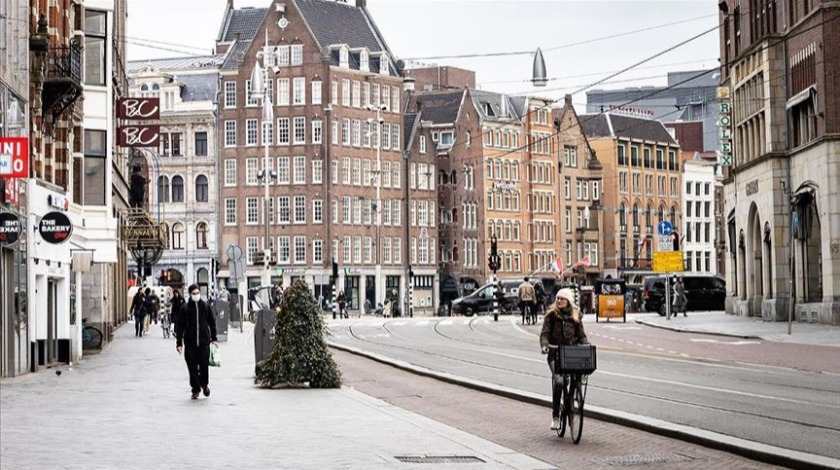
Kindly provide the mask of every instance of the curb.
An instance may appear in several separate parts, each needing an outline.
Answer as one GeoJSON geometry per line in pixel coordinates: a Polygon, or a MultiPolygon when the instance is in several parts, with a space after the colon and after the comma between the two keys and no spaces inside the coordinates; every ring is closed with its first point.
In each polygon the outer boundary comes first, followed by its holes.
{"type": "MultiPolygon", "coordinates": [[[[637,429],[707,447],[728,452],[765,463],[803,470],[840,470],[840,460],[777,447],[700,429],[633,414],[590,405],[585,408],[585,417],[637,429]]],[[[328,340],[329,347],[363,357],[412,373],[470,389],[540,406],[551,407],[551,400],[539,394],[488,383],[433,370],[353,347],[341,345],[328,340]]]]}
{"type": "Polygon", "coordinates": [[[651,320],[636,319],[635,322],[642,325],[682,333],[689,333],[709,335],[715,336],[730,337],[745,339],[764,339],[760,336],[754,335],[742,335],[731,333],[698,330],[685,327],[665,325],[649,321],[651,320]]]}

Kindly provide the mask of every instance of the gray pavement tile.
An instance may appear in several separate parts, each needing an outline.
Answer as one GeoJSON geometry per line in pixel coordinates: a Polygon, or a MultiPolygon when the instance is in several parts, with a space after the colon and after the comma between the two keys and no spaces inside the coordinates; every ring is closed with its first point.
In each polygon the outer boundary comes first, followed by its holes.
{"type": "Polygon", "coordinates": [[[670,330],[746,338],[758,338],[770,341],[840,347],[840,326],[794,322],[791,326],[791,334],[788,335],[788,322],[767,322],[757,318],[731,315],[720,312],[689,312],[687,317],[680,316],[668,320],[655,314],[634,315],[634,320],[638,323],[670,330]]]}
{"type": "Polygon", "coordinates": [[[484,461],[480,469],[546,469],[552,466],[348,388],[329,390],[288,389],[264,390],[253,386],[253,336],[250,327],[243,334],[231,329],[228,342],[221,344],[223,368],[210,368],[211,397],[190,401],[186,369],[182,358],[175,353],[175,340],[164,340],[158,328],[142,339],[134,337],[131,325],[118,329],[115,341],[101,354],[88,357],[72,367],[60,367],[61,376],[51,370],[0,381],[0,460],[3,469],[155,469],[159,468],[254,469],[394,469],[465,468],[465,464],[411,464],[399,462],[395,456],[474,456],[484,461]]]}

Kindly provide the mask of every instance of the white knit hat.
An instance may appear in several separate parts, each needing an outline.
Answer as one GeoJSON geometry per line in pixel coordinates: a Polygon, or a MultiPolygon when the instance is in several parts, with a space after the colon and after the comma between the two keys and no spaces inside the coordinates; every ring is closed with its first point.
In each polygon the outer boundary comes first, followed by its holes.
{"type": "Polygon", "coordinates": [[[573,290],[569,288],[563,288],[558,291],[556,295],[556,301],[562,298],[567,300],[571,305],[575,306],[575,295],[573,290]]]}

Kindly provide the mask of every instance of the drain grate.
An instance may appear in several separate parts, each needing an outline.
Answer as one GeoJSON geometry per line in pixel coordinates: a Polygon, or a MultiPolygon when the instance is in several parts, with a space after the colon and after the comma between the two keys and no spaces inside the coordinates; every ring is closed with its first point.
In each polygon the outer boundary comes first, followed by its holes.
{"type": "Polygon", "coordinates": [[[694,460],[694,457],[684,455],[675,453],[651,453],[647,454],[632,454],[606,457],[595,460],[610,466],[635,466],[651,464],[685,462],[694,460]]]}
{"type": "Polygon", "coordinates": [[[396,459],[403,463],[418,463],[422,464],[426,463],[431,464],[462,463],[485,463],[485,461],[475,456],[435,456],[421,455],[419,456],[395,456],[396,459]]]}

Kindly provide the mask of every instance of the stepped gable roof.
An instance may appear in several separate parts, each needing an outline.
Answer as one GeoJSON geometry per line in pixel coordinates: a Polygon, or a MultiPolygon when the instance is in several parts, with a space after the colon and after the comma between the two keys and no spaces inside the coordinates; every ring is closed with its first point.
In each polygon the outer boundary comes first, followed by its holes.
{"type": "Polygon", "coordinates": [[[465,91],[458,91],[456,92],[440,92],[424,93],[417,96],[416,101],[420,106],[420,110],[422,113],[422,119],[426,121],[431,121],[435,124],[450,124],[455,122],[457,118],[464,92],[465,91]]]}
{"type": "Polygon", "coordinates": [[[582,115],[579,117],[582,129],[588,137],[610,137],[642,140],[677,145],[675,140],[660,121],[612,113],[582,115]]]}

